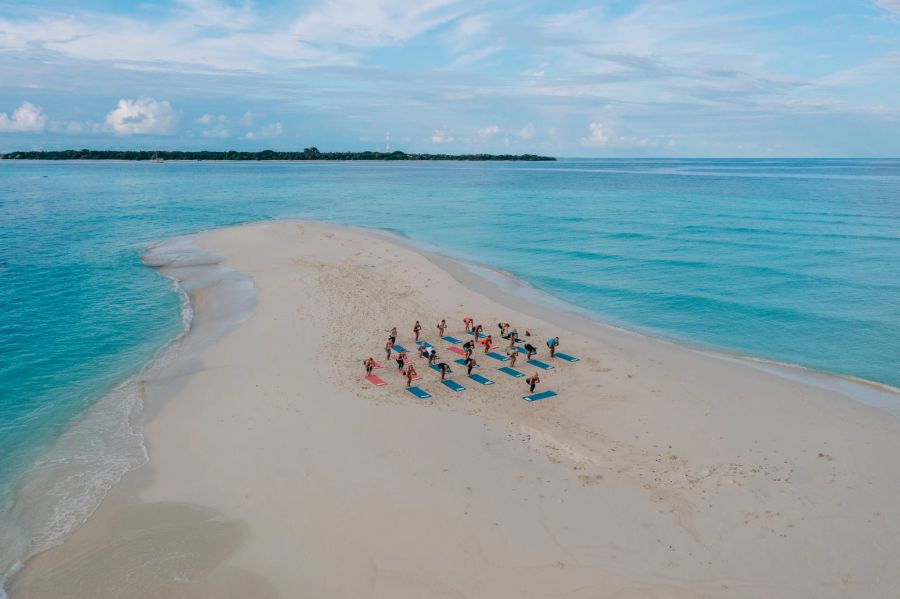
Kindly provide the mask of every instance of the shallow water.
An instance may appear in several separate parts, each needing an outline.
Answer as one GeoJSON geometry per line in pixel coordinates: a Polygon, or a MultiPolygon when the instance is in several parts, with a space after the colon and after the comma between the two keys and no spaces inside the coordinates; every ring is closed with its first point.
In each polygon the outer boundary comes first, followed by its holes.
{"type": "MultiPolygon", "coordinates": [[[[150,243],[175,235],[249,221],[281,217],[299,217],[389,229],[450,255],[500,268],[611,323],[691,343],[900,386],[900,160],[566,160],[555,163],[238,163],[0,163],[0,351],[0,515],[0,530],[16,512],[14,489],[29,468],[46,467],[40,456],[100,396],[125,395],[120,385],[182,330],[181,302],[171,283],[140,263],[141,251],[150,243]]],[[[83,452],[84,473],[107,485],[108,471],[95,467],[101,456],[119,466],[123,445],[133,441],[124,428],[122,438],[107,447],[71,439],[73,453],[83,452]]]]}

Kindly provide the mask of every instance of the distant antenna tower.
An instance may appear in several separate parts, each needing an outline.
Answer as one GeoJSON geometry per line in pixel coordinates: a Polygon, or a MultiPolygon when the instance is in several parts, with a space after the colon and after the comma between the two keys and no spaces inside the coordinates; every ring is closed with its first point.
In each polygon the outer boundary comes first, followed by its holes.
{"type": "Polygon", "coordinates": [[[385,150],[386,154],[391,152],[391,139],[390,132],[386,133],[385,150]]]}

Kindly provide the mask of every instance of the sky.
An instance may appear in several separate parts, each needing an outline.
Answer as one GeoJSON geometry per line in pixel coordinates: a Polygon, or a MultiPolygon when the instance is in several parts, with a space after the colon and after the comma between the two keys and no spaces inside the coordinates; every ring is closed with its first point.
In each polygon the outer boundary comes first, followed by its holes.
{"type": "Polygon", "coordinates": [[[87,148],[132,149],[289,150],[315,146],[322,150],[395,150],[449,153],[533,153],[578,157],[900,156],[900,0],[610,0],[580,1],[432,0],[187,0],[132,2],[125,0],[0,0],[0,150],[87,148]]]}

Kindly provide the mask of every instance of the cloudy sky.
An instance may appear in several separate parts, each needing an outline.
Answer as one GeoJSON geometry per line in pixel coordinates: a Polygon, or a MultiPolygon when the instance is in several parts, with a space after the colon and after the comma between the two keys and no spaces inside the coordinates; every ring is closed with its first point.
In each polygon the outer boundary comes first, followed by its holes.
{"type": "Polygon", "coordinates": [[[596,0],[592,2],[417,0],[189,0],[130,2],[123,0],[32,0],[10,3],[0,0],[0,150],[51,148],[295,149],[314,145],[324,150],[383,149],[389,134],[392,149],[435,152],[532,152],[571,156],[900,156],[900,0],[596,0]]]}

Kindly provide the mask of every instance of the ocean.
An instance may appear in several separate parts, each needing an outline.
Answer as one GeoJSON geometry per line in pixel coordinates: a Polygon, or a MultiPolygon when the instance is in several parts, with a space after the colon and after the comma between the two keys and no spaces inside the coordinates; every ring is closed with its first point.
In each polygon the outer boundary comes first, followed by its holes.
{"type": "Polygon", "coordinates": [[[60,540],[124,472],[145,460],[140,432],[129,417],[138,397],[129,381],[185,329],[182,297],[172,284],[140,261],[146,246],[166,238],[244,222],[280,218],[300,218],[384,229],[455,258],[499,269],[608,323],[706,349],[770,360],[900,388],[900,159],[622,160],[569,159],[551,163],[262,163],[0,162],[0,575],[13,569],[25,554],[60,540]]]}

